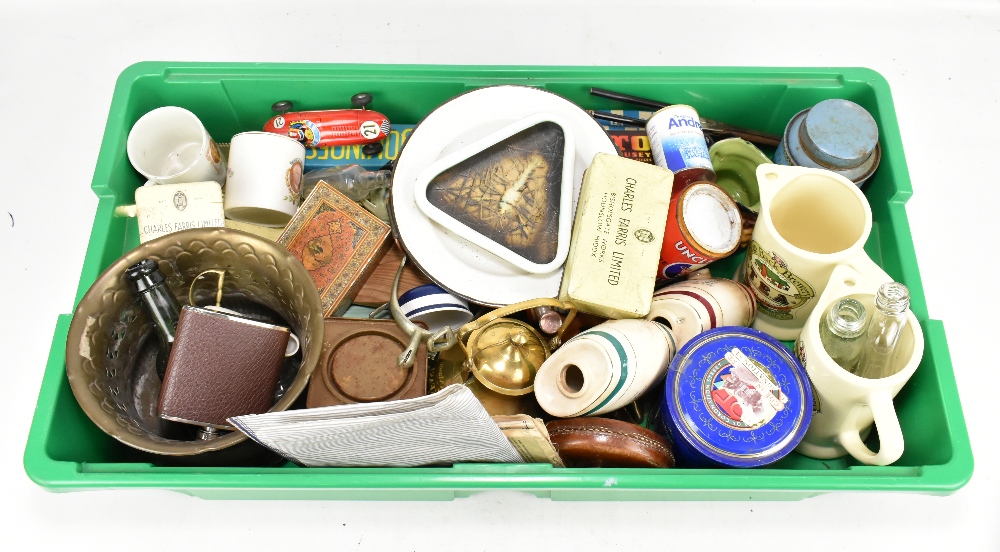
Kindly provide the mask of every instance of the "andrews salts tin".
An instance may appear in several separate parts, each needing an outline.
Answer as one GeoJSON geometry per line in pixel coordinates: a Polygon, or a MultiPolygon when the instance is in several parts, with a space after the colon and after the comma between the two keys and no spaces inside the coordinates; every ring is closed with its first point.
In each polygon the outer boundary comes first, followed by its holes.
{"type": "Polygon", "coordinates": [[[722,189],[709,182],[696,182],[671,198],[659,265],[658,278],[662,280],[671,280],[732,254],[739,247],[742,228],[742,220],[738,206],[722,189]]]}
{"type": "Polygon", "coordinates": [[[646,131],[649,137],[654,163],[658,166],[666,168],[674,173],[673,195],[680,193],[686,186],[695,181],[715,182],[715,175],[698,113],[692,107],[685,105],[672,105],[656,111],[646,124],[646,131]]]}
{"type": "Polygon", "coordinates": [[[760,331],[739,327],[721,327],[704,332],[684,345],[668,367],[662,407],[663,419],[661,428],[673,442],[679,465],[694,467],[754,467],[773,463],[788,454],[799,444],[810,422],[813,409],[813,395],[802,365],[780,342],[760,331]]]}

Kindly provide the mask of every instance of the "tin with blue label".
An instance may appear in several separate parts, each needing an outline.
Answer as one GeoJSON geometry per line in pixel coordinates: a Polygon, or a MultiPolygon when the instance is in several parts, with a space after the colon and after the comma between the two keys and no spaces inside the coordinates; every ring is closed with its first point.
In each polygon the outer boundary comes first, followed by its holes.
{"type": "Polygon", "coordinates": [[[715,173],[712,166],[707,144],[703,131],[700,118],[696,110],[690,106],[677,104],[662,108],[655,113],[646,123],[646,132],[649,137],[654,163],[658,166],[668,169],[674,173],[673,194],[678,194],[688,185],[696,181],[715,182],[715,173]]]}
{"type": "Polygon", "coordinates": [[[674,444],[679,464],[690,467],[755,467],[773,463],[791,452],[802,439],[810,421],[813,409],[813,398],[805,371],[800,363],[782,343],[758,330],[740,327],[721,327],[701,333],[682,348],[671,363],[667,373],[662,408],[663,428],[674,444]]]}

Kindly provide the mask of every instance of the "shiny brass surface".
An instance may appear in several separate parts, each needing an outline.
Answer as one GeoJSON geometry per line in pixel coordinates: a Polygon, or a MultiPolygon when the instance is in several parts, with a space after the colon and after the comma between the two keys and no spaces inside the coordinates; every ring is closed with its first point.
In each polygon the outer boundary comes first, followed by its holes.
{"type": "Polygon", "coordinates": [[[280,245],[252,234],[227,228],[202,228],[173,233],[146,242],[111,264],[97,279],[79,303],[70,326],[67,344],[67,374],[73,393],[84,412],[103,431],[126,445],[155,454],[184,457],[225,449],[246,441],[247,437],[239,432],[228,433],[211,440],[182,440],[165,437],[155,413],[160,381],[156,376],[140,370],[139,354],[145,347],[151,323],[129,289],[123,275],[127,267],[145,258],[155,259],[167,278],[167,284],[181,303],[186,303],[190,283],[204,270],[225,269],[226,275],[223,290],[226,296],[244,298],[269,309],[287,321],[301,341],[301,363],[291,384],[271,411],[287,410],[305,388],[319,358],[323,344],[323,318],[318,291],[305,268],[280,245]]]}
{"type": "Polygon", "coordinates": [[[467,346],[470,370],[477,380],[490,390],[506,395],[523,395],[533,391],[534,379],[538,369],[551,353],[545,339],[531,326],[519,320],[504,318],[499,318],[472,332],[469,336],[467,346]]]}
{"type": "Polygon", "coordinates": [[[537,417],[542,415],[542,411],[532,393],[515,396],[496,392],[489,389],[473,376],[468,368],[470,364],[464,351],[458,346],[438,354],[435,360],[429,362],[428,373],[428,392],[433,393],[453,384],[462,384],[469,388],[481,403],[490,415],[503,415],[526,414],[537,417]]]}
{"type": "Polygon", "coordinates": [[[464,351],[459,347],[453,347],[437,354],[436,358],[428,363],[428,393],[435,393],[452,384],[464,384],[471,376],[467,364],[467,358],[464,351]]]}

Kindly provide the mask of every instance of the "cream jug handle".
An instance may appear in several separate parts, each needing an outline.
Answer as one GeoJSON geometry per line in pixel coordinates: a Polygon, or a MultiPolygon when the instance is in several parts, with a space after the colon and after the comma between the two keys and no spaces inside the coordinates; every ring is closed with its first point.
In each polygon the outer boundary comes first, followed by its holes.
{"type": "Polygon", "coordinates": [[[879,390],[871,393],[868,397],[868,403],[867,407],[871,409],[879,437],[880,447],[878,454],[873,452],[862,442],[859,432],[854,429],[856,418],[865,406],[857,405],[844,423],[851,429],[839,433],[838,442],[855,458],[865,464],[883,466],[891,464],[900,458],[904,449],[903,437],[897,416],[893,404],[891,393],[887,390],[879,390]]]}

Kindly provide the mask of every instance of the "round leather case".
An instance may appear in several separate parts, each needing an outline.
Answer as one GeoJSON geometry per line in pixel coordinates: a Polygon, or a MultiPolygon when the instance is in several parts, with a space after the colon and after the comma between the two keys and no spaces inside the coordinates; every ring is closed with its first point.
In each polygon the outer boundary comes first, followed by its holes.
{"type": "Polygon", "coordinates": [[[669,444],[659,435],[652,431],[630,423],[604,418],[587,417],[556,420],[545,424],[552,442],[567,467],[667,468],[675,466],[674,454],[669,444]]]}
{"type": "Polygon", "coordinates": [[[412,367],[406,368],[398,366],[396,358],[406,347],[408,338],[392,320],[378,320],[335,318],[325,320],[325,331],[323,352],[310,384],[306,403],[308,408],[345,404],[385,401],[418,397],[426,394],[426,379],[427,360],[425,347],[421,346],[412,367]]]}

